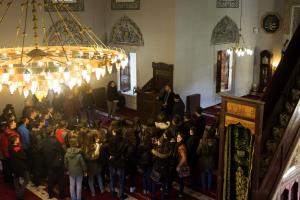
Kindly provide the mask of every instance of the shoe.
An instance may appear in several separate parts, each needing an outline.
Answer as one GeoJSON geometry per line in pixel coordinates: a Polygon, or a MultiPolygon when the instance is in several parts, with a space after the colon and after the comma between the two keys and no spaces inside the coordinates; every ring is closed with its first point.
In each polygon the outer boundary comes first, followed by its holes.
{"type": "Polygon", "coordinates": [[[183,198],[183,194],[178,194],[178,198],[183,198]]]}

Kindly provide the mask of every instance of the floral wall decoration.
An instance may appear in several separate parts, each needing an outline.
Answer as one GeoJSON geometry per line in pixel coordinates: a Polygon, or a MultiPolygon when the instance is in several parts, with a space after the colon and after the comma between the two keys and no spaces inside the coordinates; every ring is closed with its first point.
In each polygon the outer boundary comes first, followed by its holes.
{"type": "Polygon", "coordinates": [[[144,41],[143,36],[139,28],[136,24],[136,23],[132,21],[129,17],[125,16],[123,16],[120,20],[116,22],[112,29],[110,36],[110,43],[122,45],[142,46],[144,45],[144,41]]]}

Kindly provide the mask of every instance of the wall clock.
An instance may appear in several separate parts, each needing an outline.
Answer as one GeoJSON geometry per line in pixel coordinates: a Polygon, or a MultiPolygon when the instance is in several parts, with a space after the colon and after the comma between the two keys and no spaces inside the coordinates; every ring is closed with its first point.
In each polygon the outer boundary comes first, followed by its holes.
{"type": "Polygon", "coordinates": [[[280,27],[281,20],[279,15],[276,13],[269,13],[265,15],[262,19],[262,27],[266,33],[275,33],[280,27]]]}

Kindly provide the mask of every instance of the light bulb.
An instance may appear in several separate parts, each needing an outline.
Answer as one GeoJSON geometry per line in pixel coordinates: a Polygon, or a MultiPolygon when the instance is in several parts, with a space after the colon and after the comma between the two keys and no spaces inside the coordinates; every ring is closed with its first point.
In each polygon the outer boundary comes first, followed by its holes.
{"type": "Polygon", "coordinates": [[[27,98],[29,94],[29,90],[28,89],[24,89],[23,92],[25,98],[27,98]]]}
{"type": "Polygon", "coordinates": [[[23,91],[22,87],[18,87],[19,96],[20,95],[22,95],[23,91]]]}
{"type": "Polygon", "coordinates": [[[112,69],[113,69],[112,65],[108,65],[107,68],[107,69],[110,75],[112,73],[112,69]]]}
{"type": "Polygon", "coordinates": [[[41,61],[38,61],[38,66],[41,67],[45,64],[41,61]]]}
{"type": "Polygon", "coordinates": [[[104,77],[106,72],[106,71],[105,67],[102,67],[101,70],[101,76],[104,77]]]}
{"type": "MultiPolygon", "coordinates": [[[[121,68],[121,64],[120,61],[117,61],[115,65],[118,72],[121,68]]],[[[123,69],[123,66],[122,67],[123,69]]]]}
{"type": "Polygon", "coordinates": [[[68,83],[69,89],[70,87],[71,91],[76,84],[76,80],[75,79],[71,79],[68,83]]]}
{"type": "Polygon", "coordinates": [[[30,72],[26,69],[23,75],[23,78],[26,83],[29,83],[30,82],[31,76],[30,72]]]}
{"type": "Polygon", "coordinates": [[[14,93],[16,89],[14,85],[12,84],[10,85],[9,86],[9,90],[11,94],[15,94],[14,93]]]}
{"type": "Polygon", "coordinates": [[[82,84],[82,78],[78,78],[77,81],[77,85],[80,87],[82,84]]]}
{"type": "Polygon", "coordinates": [[[96,68],[95,75],[96,73],[96,79],[99,80],[100,80],[101,76],[101,74],[102,68],[98,68],[100,67],[96,68]]]}
{"type": "Polygon", "coordinates": [[[2,74],[2,81],[3,83],[7,83],[9,80],[10,76],[6,69],[5,68],[2,74]]]}
{"type": "Polygon", "coordinates": [[[12,68],[9,69],[9,74],[12,75],[14,75],[15,74],[15,70],[12,68]]]}
{"type": "Polygon", "coordinates": [[[86,77],[88,73],[86,68],[84,67],[82,70],[82,77],[85,78],[86,77]]]}
{"type": "Polygon", "coordinates": [[[32,81],[31,88],[30,89],[32,94],[34,95],[37,90],[38,86],[38,82],[36,81],[32,81]]]}
{"type": "Polygon", "coordinates": [[[86,82],[89,83],[91,79],[91,76],[88,74],[85,78],[86,82]]]}
{"type": "Polygon", "coordinates": [[[70,78],[70,73],[67,67],[66,67],[63,74],[64,76],[65,81],[66,80],[69,80],[70,78]]]}

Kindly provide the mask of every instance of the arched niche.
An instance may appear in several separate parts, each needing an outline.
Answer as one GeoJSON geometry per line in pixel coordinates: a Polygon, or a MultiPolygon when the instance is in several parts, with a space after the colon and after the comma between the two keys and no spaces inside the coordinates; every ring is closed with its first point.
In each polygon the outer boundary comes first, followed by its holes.
{"type": "Polygon", "coordinates": [[[46,35],[43,42],[48,45],[50,46],[61,45],[61,44],[66,45],[76,45],[78,44],[83,45],[87,45],[91,43],[87,37],[82,34],[84,30],[75,21],[68,18],[64,18],[57,21],[47,30],[46,31],[46,35]]]}
{"type": "Polygon", "coordinates": [[[213,30],[211,38],[211,44],[215,45],[222,44],[234,43],[238,41],[239,39],[239,29],[237,25],[230,17],[226,16],[219,21],[213,30]]]}
{"type": "Polygon", "coordinates": [[[123,16],[115,23],[111,31],[110,38],[110,43],[115,44],[123,45],[142,46],[144,45],[144,41],[143,36],[139,28],[136,23],[127,16],[123,16]]]}
{"type": "Polygon", "coordinates": [[[289,200],[289,190],[285,189],[282,193],[280,199],[281,200],[289,200]]]}

